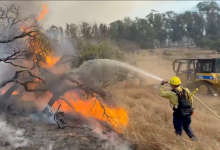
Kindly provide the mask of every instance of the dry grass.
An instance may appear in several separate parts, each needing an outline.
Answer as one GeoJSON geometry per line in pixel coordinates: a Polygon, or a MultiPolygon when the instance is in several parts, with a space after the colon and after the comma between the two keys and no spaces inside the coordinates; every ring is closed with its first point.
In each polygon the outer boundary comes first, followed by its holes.
{"type": "MultiPolygon", "coordinates": [[[[192,127],[199,140],[198,142],[194,142],[190,141],[186,134],[181,138],[177,137],[174,132],[172,121],[172,110],[167,99],[161,98],[158,94],[158,90],[150,86],[146,86],[159,82],[149,78],[145,78],[145,84],[142,83],[143,87],[139,84],[129,86],[125,84],[123,85],[112,87],[111,89],[117,97],[119,103],[124,106],[127,110],[129,115],[129,123],[128,127],[125,132],[125,136],[131,140],[139,143],[139,149],[142,150],[150,149],[161,150],[218,150],[220,149],[220,121],[205,108],[195,100],[194,105],[196,109],[195,114],[192,118],[192,127]]],[[[163,58],[162,54],[156,51],[152,53],[143,51],[136,54],[130,54],[127,59],[136,63],[138,67],[150,72],[163,78],[168,79],[174,75],[172,68],[172,62],[166,58],[163,58]]],[[[219,114],[220,114],[220,100],[208,97],[204,97],[198,96],[204,102],[211,108],[219,114]]],[[[198,52],[202,55],[204,53],[198,52]]]]}

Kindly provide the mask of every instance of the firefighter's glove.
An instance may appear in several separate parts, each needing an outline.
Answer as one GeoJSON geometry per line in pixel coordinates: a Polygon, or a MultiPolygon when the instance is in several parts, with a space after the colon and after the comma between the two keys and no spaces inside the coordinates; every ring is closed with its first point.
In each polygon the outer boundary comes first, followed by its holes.
{"type": "Polygon", "coordinates": [[[161,83],[161,85],[163,85],[169,82],[165,80],[162,80],[161,83]]]}

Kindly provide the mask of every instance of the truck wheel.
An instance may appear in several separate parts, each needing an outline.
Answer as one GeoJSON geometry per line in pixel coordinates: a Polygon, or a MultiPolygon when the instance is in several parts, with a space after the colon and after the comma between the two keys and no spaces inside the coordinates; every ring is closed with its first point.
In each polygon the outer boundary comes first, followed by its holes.
{"type": "Polygon", "coordinates": [[[199,86],[199,93],[203,95],[208,95],[209,93],[209,89],[206,85],[202,84],[199,86]]]}

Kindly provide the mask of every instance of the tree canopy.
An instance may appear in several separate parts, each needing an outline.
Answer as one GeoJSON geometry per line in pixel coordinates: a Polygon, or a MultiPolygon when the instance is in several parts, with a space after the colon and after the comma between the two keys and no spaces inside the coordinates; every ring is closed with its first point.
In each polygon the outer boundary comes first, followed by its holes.
{"type": "Polygon", "coordinates": [[[194,10],[188,10],[184,12],[180,13],[176,13],[173,11],[168,11],[164,13],[161,13],[155,10],[153,10],[143,18],[139,18],[131,19],[130,17],[126,17],[121,20],[117,20],[108,24],[91,24],[84,22],[78,25],[73,23],[74,24],[67,24],[65,32],[70,39],[75,42],[79,39],[89,40],[94,39],[100,40],[108,38],[118,42],[125,41],[132,42],[136,44],[141,48],[150,48],[171,46],[176,42],[178,46],[183,46],[183,40],[184,38],[188,46],[193,44],[199,47],[207,47],[212,49],[217,50],[213,45],[218,45],[218,40],[220,37],[220,29],[219,25],[220,19],[220,7],[217,2],[211,1],[203,1],[205,2],[200,2],[196,5],[194,10]],[[206,40],[211,40],[212,46],[206,44],[206,40]]]}

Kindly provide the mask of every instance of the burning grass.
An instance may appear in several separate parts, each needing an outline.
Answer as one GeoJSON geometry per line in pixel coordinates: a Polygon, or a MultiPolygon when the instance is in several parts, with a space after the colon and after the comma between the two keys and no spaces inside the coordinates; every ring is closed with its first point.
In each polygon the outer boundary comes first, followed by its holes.
{"type": "Polygon", "coordinates": [[[82,114],[85,117],[91,117],[102,121],[106,121],[112,125],[115,129],[117,131],[121,133],[123,132],[123,131],[126,127],[128,123],[128,118],[126,110],[123,108],[112,108],[108,106],[102,101],[100,103],[100,100],[95,97],[90,98],[87,100],[80,99],[72,90],[64,95],[65,100],[66,100],[70,103],[68,104],[61,100],[58,101],[52,106],[57,107],[61,104],[61,106],[60,111],[67,112],[67,113],[75,111],[78,113],[82,114]],[[69,106],[69,104],[73,106],[74,110],[69,106]],[[108,116],[104,115],[107,114],[108,116]]]}

